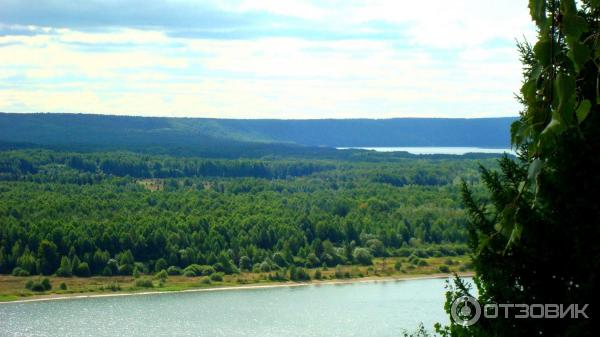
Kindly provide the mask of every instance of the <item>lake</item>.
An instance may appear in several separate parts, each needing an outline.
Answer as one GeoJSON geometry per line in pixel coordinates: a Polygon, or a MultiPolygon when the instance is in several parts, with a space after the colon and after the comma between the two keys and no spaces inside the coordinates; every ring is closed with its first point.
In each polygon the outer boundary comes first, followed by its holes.
{"type": "Polygon", "coordinates": [[[445,298],[445,279],[423,279],[417,280],[365,282],[346,284],[333,284],[220,291],[175,293],[147,295],[108,297],[0,304],[0,336],[223,336],[355,336],[359,337],[378,336],[398,336],[405,329],[413,332],[421,321],[431,331],[435,322],[448,323],[449,319],[443,309],[445,298]]]}
{"type": "Polygon", "coordinates": [[[462,155],[468,153],[498,153],[500,154],[505,152],[511,154],[516,154],[512,149],[504,148],[490,148],[468,147],[338,147],[337,149],[343,150],[344,149],[357,149],[370,150],[380,152],[398,152],[402,151],[414,154],[441,154],[462,155]]]}

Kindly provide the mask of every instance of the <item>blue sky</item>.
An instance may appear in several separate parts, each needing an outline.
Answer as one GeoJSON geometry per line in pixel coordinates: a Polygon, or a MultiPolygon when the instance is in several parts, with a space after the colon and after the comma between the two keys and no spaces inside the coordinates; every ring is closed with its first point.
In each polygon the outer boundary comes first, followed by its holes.
{"type": "Polygon", "coordinates": [[[33,0],[0,0],[0,112],[73,112],[154,116],[244,118],[350,118],[515,116],[520,108],[512,94],[520,89],[521,73],[514,39],[533,39],[535,33],[528,15],[527,1],[508,0],[348,1],[191,1],[91,0],[87,1],[33,0]]]}

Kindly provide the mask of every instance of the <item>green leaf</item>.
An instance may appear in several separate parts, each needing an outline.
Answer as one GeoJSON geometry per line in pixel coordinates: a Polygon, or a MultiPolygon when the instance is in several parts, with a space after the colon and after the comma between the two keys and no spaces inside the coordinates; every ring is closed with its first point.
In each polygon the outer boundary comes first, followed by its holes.
{"type": "Polygon", "coordinates": [[[533,49],[535,55],[540,64],[545,67],[549,66],[551,63],[551,41],[547,38],[543,38],[538,41],[535,45],[533,49]]]}
{"type": "Polygon", "coordinates": [[[507,247],[512,244],[520,240],[522,231],[522,225],[518,223],[515,223],[515,225],[511,233],[509,240],[507,244],[507,247]]]}
{"type": "Polygon", "coordinates": [[[531,79],[526,82],[523,85],[521,89],[521,93],[523,97],[528,104],[533,104],[536,100],[537,95],[536,94],[537,87],[536,83],[537,81],[533,79],[531,79]]]}
{"type": "Polygon", "coordinates": [[[528,179],[532,184],[536,182],[537,177],[543,168],[544,167],[544,163],[541,159],[537,158],[533,160],[529,166],[528,171],[528,179]]]}
{"type": "Polygon", "coordinates": [[[577,11],[576,7],[575,2],[574,0],[562,0],[560,1],[560,5],[561,11],[565,14],[571,14],[576,12],[577,11]]]}
{"type": "Polygon", "coordinates": [[[566,39],[569,46],[569,50],[568,55],[573,62],[577,71],[581,71],[580,70],[590,58],[590,49],[585,45],[579,42],[578,40],[571,37],[567,37],[566,39]]]}
{"type": "Polygon", "coordinates": [[[571,76],[562,73],[557,76],[557,78],[555,81],[559,102],[562,103],[570,99],[575,93],[576,86],[575,79],[571,76]]]}
{"type": "Polygon", "coordinates": [[[577,15],[570,14],[566,14],[563,18],[563,33],[568,37],[579,40],[581,34],[588,31],[588,27],[587,23],[584,18],[577,15]]]}
{"type": "Polygon", "coordinates": [[[576,113],[577,119],[579,124],[583,122],[588,115],[590,111],[591,107],[591,103],[590,101],[586,99],[587,100],[582,101],[576,111],[576,113]]]}
{"type": "Polygon", "coordinates": [[[530,14],[532,18],[536,23],[539,26],[545,23],[546,19],[546,0],[529,0],[529,4],[530,14]]]}
{"type": "Polygon", "coordinates": [[[593,10],[594,9],[599,9],[600,7],[600,0],[590,0],[590,4],[593,10]]]}

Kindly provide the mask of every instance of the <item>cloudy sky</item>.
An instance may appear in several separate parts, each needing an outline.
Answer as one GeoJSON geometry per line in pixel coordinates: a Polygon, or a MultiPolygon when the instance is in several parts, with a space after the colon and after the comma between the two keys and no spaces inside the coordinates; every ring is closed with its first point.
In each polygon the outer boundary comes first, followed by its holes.
{"type": "Polygon", "coordinates": [[[245,118],[350,118],[515,116],[520,109],[513,97],[520,85],[520,66],[514,40],[535,37],[525,0],[429,0],[419,1],[397,0],[230,1],[132,0],[0,0],[0,112],[77,112],[128,115],[245,118]]]}

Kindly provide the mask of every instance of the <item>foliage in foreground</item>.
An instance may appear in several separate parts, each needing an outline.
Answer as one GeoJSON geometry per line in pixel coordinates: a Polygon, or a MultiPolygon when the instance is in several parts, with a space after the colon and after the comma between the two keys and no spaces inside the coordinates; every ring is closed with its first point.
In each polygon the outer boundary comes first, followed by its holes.
{"type": "MultiPolygon", "coordinates": [[[[501,159],[499,172],[482,168],[482,178],[490,193],[489,202],[480,202],[464,185],[463,198],[470,216],[469,243],[473,252],[473,262],[477,275],[475,279],[480,303],[571,304],[590,305],[586,311],[588,317],[594,318],[597,293],[600,252],[597,240],[600,236],[600,211],[597,200],[600,189],[600,94],[598,85],[600,56],[599,37],[600,1],[581,1],[579,10],[573,0],[554,1],[534,0],[530,2],[531,14],[539,29],[539,41],[532,47],[527,44],[520,45],[524,67],[524,82],[520,98],[525,108],[520,118],[512,127],[513,144],[520,149],[519,160],[501,159]]],[[[581,318],[543,319],[516,319],[514,310],[511,318],[482,319],[474,325],[467,327],[454,323],[437,331],[447,336],[593,336],[597,330],[590,319],[581,318]]],[[[447,312],[454,299],[471,291],[458,280],[448,294],[447,312]]]]}

